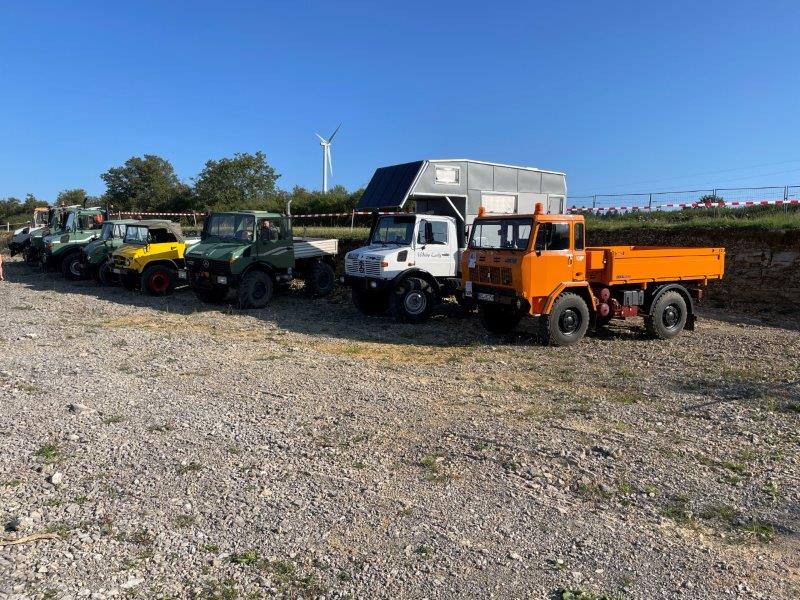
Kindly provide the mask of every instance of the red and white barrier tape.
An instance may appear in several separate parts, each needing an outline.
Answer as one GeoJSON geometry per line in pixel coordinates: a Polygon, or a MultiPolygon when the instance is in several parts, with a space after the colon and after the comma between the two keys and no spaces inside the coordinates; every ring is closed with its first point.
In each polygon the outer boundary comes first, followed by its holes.
{"type": "Polygon", "coordinates": [[[731,201],[708,205],[699,202],[691,203],[670,203],[658,205],[654,207],[646,206],[631,206],[591,207],[572,207],[567,210],[570,212],[600,212],[631,211],[651,211],[666,208],[716,208],[739,207],[760,206],[773,205],[777,206],[786,205],[800,205],[800,199],[790,199],[786,200],[765,200],[743,201],[731,201]]]}

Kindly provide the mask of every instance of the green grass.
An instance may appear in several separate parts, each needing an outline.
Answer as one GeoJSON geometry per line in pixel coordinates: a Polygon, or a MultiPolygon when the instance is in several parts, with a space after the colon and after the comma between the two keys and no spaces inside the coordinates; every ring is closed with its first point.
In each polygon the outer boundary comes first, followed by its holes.
{"type": "Polygon", "coordinates": [[[295,220],[293,230],[295,236],[304,237],[336,238],[341,240],[366,241],[369,234],[369,227],[356,227],[352,229],[348,227],[303,227],[301,220],[295,220]]]}
{"type": "Polygon", "coordinates": [[[675,211],[658,211],[651,213],[636,213],[601,215],[586,215],[587,230],[654,229],[693,228],[716,229],[728,229],[749,228],[765,230],[793,230],[800,229],[800,209],[795,206],[788,206],[785,211],[783,207],[759,207],[720,209],[691,209],[675,211]]]}
{"type": "Polygon", "coordinates": [[[61,456],[60,449],[56,443],[50,443],[42,446],[35,452],[35,456],[42,459],[46,462],[54,462],[58,460],[61,456]]]}

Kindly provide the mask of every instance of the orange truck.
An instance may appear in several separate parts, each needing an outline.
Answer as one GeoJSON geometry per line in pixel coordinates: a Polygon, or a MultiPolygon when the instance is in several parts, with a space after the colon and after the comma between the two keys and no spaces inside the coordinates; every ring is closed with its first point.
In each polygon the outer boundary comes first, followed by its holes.
{"type": "Polygon", "coordinates": [[[524,316],[539,316],[539,340],[546,345],[570,345],[580,341],[590,328],[598,329],[613,319],[641,316],[650,337],[669,340],[685,329],[694,329],[695,303],[703,298],[709,281],[723,278],[725,248],[698,248],[619,246],[585,247],[585,221],[582,215],[544,214],[538,204],[535,213],[527,215],[492,215],[480,213],[472,225],[469,243],[461,258],[463,295],[476,301],[482,323],[490,332],[503,333],[513,330],[524,316]]]}

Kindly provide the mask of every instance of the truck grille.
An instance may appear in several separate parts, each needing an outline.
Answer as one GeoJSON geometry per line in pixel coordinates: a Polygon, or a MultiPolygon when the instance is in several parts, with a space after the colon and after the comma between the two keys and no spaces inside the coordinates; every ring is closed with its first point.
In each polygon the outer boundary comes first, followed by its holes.
{"type": "Polygon", "coordinates": [[[220,261],[198,258],[186,258],[185,262],[187,269],[193,272],[208,272],[218,274],[230,274],[230,263],[226,261],[220,261]]]}
{"type": "Polygon", "coordinates": [[[363,277],[381,277],[381,269],[380,258],[376,257],[363,257],[349,258],[346,259],[345,270],[348,275],[363,277]]]}
{"type": "Polygon", "coordinates": [[[512,272],[510,267],[501,267],[480,265],[476,268],[470,269],[470,278],[472,282],[509,286],[512,284],[512,272]]]}

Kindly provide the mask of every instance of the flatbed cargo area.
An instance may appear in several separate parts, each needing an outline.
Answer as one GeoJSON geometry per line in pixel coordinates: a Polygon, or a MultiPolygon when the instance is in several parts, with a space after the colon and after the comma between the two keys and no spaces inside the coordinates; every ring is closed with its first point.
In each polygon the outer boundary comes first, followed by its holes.
{"type": "Polygon", "coordinates": [[[725,248],[652,247],[644,246],[608,246],[586,248],[587,280],[591,283],[601,283],[605,285],[615,285],[667,281],[702,281],[721,279],[724,272],[725,248]]]}
{"type": "Polygon", "coordinates": [[[317,257],[331,255],[336,255],[338,252],[338,240],[334,239],[299,237],[294,237],[293,241],[295,258],[297,259],[317,257]]]}

